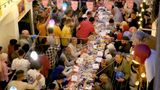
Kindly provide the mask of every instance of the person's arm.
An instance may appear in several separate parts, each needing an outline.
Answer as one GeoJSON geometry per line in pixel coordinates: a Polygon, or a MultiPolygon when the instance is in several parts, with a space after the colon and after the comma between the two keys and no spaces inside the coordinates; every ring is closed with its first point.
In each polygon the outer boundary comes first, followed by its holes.
{"type": "Polygon", "coordinates": [[[33,84],[29,84],[24,82],[24,85],[25,89],[33,89],[38,85],[39,81],[41,78],[40,74],[38,77],[37,75],[35,82],[33,84]]]}

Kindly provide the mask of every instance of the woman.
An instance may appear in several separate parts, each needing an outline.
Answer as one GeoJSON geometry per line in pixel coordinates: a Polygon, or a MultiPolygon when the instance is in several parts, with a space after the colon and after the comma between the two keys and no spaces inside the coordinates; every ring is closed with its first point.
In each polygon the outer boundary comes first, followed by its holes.
{"type": "Polygon", "coordinates": [[[69,46],[68,45],[72,36],[71,29],[72,23],[72,19],[67,19],[65,22],[65,24],[62,30],[61,37],[61,43],[63,47],[69,46]]]}
{"type": "Polygon", "coordinates": [[[4,89],[7,84],[8,80],[9,80],[8,75],[9,75],[8,70],[9,69],[6,63],[8,58],[8,55],[5,53],[1,53],[1,48],[0,50],[0,90],[2,87],[2,90],[4,89]]]}
{"type": "Polygon", "coordinates": [[[77,38],[76,37],[72,37],[71,42],[68,46],[70,48],[72,56],[77,57],[80,55],[80,52],[77,51],[77,38]]]}

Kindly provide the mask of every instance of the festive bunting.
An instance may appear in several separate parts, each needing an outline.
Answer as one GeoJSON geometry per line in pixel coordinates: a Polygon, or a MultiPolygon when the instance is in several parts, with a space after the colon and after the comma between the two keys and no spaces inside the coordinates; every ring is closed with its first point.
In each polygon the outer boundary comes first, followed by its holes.
{"type": "Polygon", "coordinates": [[[131,9],[133,8],[133,4],[134,4],[133,0],[126,0],[127,6],[130,10],[131,9]]]}
{"type": "Polygon", "coordinates": [[[46,7],[48,6],[49,0],[42,0],[42,5],[46,7]]]}
{"type": "Polygon", "coordinates": [[[63,0],[57,0],[57,8],[60,9],[61,9],[63,4],[63,0]]]}
{"type": "Polygon", "coordinates": [[[71,1],[71,6],[74,11],[76,11],[78,7],[78,1],[71,1]]]}
{"type": "Polygon", "coordinates": [[[89,11],[92,11],[93,9],[93,2],[86,2],[86,5],[89,11]]]}

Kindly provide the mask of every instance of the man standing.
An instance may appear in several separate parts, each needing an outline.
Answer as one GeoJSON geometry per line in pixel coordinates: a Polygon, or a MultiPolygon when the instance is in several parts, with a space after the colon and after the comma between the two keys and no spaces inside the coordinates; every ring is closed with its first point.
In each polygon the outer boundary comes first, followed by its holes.
{"type": "Polygon", "coordinates": [[[92,16],[89,20],[88,22],[88,20],[82,21],[78,27],[77,34],[76,32],[77,39],[78,37],[81,41],[82,39],[82,43],[86,43],[88,39],[88,38],[92,32],[93,35],[95,33],[94,26],[95,25],[93,25],[95,20],[92,16]]]}

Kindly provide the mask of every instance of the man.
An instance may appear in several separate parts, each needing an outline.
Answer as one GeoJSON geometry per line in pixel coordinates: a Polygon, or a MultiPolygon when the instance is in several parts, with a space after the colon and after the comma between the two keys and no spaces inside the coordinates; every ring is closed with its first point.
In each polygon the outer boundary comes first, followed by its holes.
{"type": "Polygon", "coordinates": [[[115,58],[115,62],[113,66],[115,67],[113,67],[114,69],[114,75],[113,80],[114,78],[113,83],[114,85],[115,83],[115,89],[118,90],[128,90],[127,85],[128,87],[128,81],[130,74],[130,67],[131,67],[130,63],[126,60],[125,60],[124,56],[120,53],[118,52],[115,57],[114,60],[115,58]],[[122,75],[119,75],[120,74],[122,75]]]}
{"type": "Polygon", "coordinates": [[[10,82],[9,83],[7,87],[7,90],[20,90],[33,89],[37,86],[38,82],[41,78],[41,76],[40,75],[36,76],[36,79],[33,84],[29,84],[25,82],[21,81],[24,80],[24,71],[22,70],[20,70],[16,72],[16,75],[17,79],[10,82]]]}
{"type": "Polygon", "coordinates": [[[80,40],[82,40],[83,43],[86,43],[88,38],[92,32],[93,35],[95,32],[94,25],[93,25],[95,20],[92,16],[89,20],[88,22],[88,20],[82,21],[78,27],[78,29],[76,35],[80,40]]]}
{"type": "Polygon", "coordinates": [[[121,46],[119,47],[119,51],[122,52],[126,53],[130,53],[130,49],[132,45],[131,46],[131,42],[129,42],[129,38],[126,36],[125,35],[121,41],[121,46]]]}
{"type": "Polygon", "coordinates": [[[30,47],[32,45],[32,41],[30,37],[28,36],[30,35],[28,30],[23,30],[22,32],[22,36],[20,40],[20,44],[22,48],[25,44],[28,44],[30,47]]]}
{"type": "Polygon", "coordinates": [[[24,59],[24,56],[25,54],[23,50],[19,50],[18,53],[19,57],[13,60],[12,64],[11,65],[11,69],[13,70],[17,70],[15,71],[19,70],[23,70],[25,74],[26,74],[26,73],[30,66],[30,62],[28,60],[24,59]]]}
{"type": "Polygon", "coordinates": [[[129,27],[133,27],[133,26],[137,28],[139,28],[138,21],[138,19],[136,15],[136,12],[132,12],[131,15],[131,21],[127,21],[129,22],[129,27]]]}

